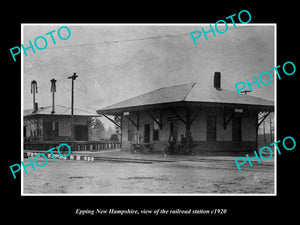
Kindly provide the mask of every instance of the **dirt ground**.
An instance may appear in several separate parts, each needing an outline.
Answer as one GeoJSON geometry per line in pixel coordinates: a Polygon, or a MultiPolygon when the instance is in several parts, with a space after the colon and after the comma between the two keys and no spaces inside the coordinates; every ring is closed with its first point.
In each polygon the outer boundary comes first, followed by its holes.
{"type": "MultiPolygon", "coordinates": [[[[54,163],[52,159],[48,159],[47,165],[41,168],[37,167],[35,171],[30,167],[27,167],[28,174],[23,173],[23,193],[26,194],[262,194],[274,194],[274,163],[272,160],[264,161],[262,164],[254,163],[253,167],[245,164],[241,167],[242,171],[238,171],[234,160],[237,156],[169,156],[165,157],[161,156],[139,155],[132,155],[132,158],[141,158],[154,159],[147,162],[122,162],[122,158],[118,161],[84,161],[66,160],[58,159],[54,163]],[[160,161],[155,159],[163,159],[160,161]]],[[[29,159],[24,159],[25,166],[29,163],[29,159]]],[[[44,159],[38,159],[39,164],[42,165],[44,159]]],[[[118,153],[111,153],[113,157],[118,153]]]]}

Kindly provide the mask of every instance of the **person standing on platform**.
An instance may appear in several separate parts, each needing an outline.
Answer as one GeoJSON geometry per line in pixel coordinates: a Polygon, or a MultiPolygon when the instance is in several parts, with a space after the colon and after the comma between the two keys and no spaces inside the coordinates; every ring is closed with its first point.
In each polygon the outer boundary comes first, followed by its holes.
{"type": "Polygon", "coordinates": [[[191,133],[189,133],[191,132],[187,133],[187,149],[189,154],[195,154],[193,148],[193,138],[191,133]]]}
{"type": "Polygon", "coordinates": [[[169,150],[171,154],[173,154],[175,150],[176,139],[175,138],[172,132],[171,134],[168,141],[169,143],[169,150]]]}
{"type": "Polygon", "coordinates": [[[180,153],[184,154],[186,150],[187,139],[185,138],[183,134],[181,134],[180,147],[180,153]]]}

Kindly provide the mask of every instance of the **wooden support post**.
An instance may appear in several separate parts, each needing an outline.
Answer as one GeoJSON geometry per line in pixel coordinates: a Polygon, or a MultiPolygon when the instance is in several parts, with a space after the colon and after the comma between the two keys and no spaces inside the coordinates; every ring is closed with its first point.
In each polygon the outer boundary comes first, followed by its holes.
{"type": "Polygon", "coordinates": [[[139,126],[140,128],[139,124],[140,126],[140,117],[138,112],[136,112],[137,117],[137,121],[136,126],[137,124],[137,129],[139,132],[139,126]]]}
{"type": "Polygon", "coordinates": [[[175,109],[172,109],[172,111],[176,116],[179,120],[180,120],[186,125],[187,124],[185,120],[181,117],[175,109]]]}
{"type": "Polygon", "coordinates": [[[201,108],[200,110],[198,110],[192,119],[191,118],[190,125],[191,125],[195,119],[199,114],[201,112],[201,108]]]}
{"type": "MultiPolygon", "coordinates": [[[[153,118],[153,120],[159,127],[161,131],[162,124],[162,121],[160,120],[161,121],[157,121],[157,119],[148,111],[146,111],[148,115],[149,115],[152,120],[153,118]]],[[[162,116],[161,114],[160,116],[162,116]]]]}
{"type": "Polygon", "coordinates": [[[185,123],[186,127],[186,136],[187,138],[190,134],[191,121],[190,118],[190,111],[187,107],[186,110],[186,114],[185,118],[186,124],[185,123]]]}
{"type": "Polygon", "coordinates": [[[138,131],[139,129],[139,117],[137,117],[137,123],[131,118],[129,117],[131,116],[127,115],[126,116],[131,123],[137,128],[138,131]]]}
{"type": "Polygon", "coordinates": [[[268,113],[264,115],[264,116],[260,118],[261,120],[258,124],[258,128],[260,126],[262,122],[266,119],[271,112],[268,112],[268,113]]]}
{"type": "Polygon", "coordinates": [[[120,124],[117,123],[113,120],[104,114],[102,114],[105,118],[109,120],[113,123],[120,128],[121,128],[120,124]]]}
{"type": "Polygon", "coordinates": [[[224,107],[223,116],[223,129],[225,130],[229,122],[230,122],[234,115],[235,114],[234,111],[232,113],[226,122],[226,111],[224,107]]]}
{"type": "Polygon", "coordinates": [[[94,122],[94,118],[92,117],[87,117],[87,125],[88,125],[93,122],[94,122]]]}

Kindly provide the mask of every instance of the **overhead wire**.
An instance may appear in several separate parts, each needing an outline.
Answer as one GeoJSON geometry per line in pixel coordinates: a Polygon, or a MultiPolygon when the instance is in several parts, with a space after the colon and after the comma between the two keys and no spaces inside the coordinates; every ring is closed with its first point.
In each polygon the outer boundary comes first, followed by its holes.
{"type": "MultiPolygon", "coordinates": [[[[107,45],[123,43],[130,42],[141,41],[158,39],[169,38],[174,38],[188,36],[190,37],[190,33],[183,33],[175,35],[170,34],[155,36],[149,37],[145,37],[130,39],[121,40],[105,41],[96,42],[88,43],[77,44],[71,45],[57,46],[48,48],[46,48],[50,50],[66,48],[81,47],[86,47],[98,45],[107,45]]],[[[230,30],[239,29],[252,28],[256,25],[250,26],[238,26],[238,24],[236,28],[232,27],[228,27],[228,30],[226,32],[230,30]]],[[[197,26],[197,24],[194,25],[197,26]]]]}

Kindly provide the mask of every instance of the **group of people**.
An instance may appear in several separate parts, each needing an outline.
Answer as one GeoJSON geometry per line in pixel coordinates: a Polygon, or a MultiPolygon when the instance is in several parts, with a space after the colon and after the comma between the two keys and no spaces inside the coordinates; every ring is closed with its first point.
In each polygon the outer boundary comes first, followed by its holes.
{"type": "Polygon", "coordinates": [[[193,139],[191,133],[187,133],[185,138],[183,134],[181,134],[181,138],[180,143],[179,145],[176,145],[176,139],[173,134],[170,135],[169,140],[168,139],[169,145],[168,150],[170,154],[174,154],[176,153],[188,155],[189,154],[194,154],[193,145],[193,139]]]}

